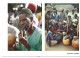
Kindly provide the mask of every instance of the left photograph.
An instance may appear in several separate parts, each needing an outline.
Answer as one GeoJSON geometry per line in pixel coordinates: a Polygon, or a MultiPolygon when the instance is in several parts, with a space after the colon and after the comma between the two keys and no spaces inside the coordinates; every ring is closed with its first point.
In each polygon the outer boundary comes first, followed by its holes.
{"type": "Polygon", "coordinates": [[[7,39],[8,43],[7,46],[8,44],[8,51],[42,51],[42,3],[39,4],[38,2],[38,4],[34,3],[8,3],[8,41],[7,39]]]}

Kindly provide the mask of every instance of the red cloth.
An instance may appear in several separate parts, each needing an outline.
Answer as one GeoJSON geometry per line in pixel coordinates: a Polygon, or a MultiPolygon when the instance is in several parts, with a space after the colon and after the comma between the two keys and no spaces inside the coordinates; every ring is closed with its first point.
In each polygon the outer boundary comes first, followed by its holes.
{"type": "Polygon", "coordinates": [[[28,49],[29,51],[31,47],[29,45],[25,39],[22,38],[18,40],[28,49]]]}
{"type": "Polygon", "coordinates": [[[35,4],[31,3],[29,3],[28,8],[36,12],[37,10],[37,6],[35,4]]]}
{"type": "Polygon", "coordinates": [[[53,29],[53,32],[55,32],[57,31],[53,29]]]}

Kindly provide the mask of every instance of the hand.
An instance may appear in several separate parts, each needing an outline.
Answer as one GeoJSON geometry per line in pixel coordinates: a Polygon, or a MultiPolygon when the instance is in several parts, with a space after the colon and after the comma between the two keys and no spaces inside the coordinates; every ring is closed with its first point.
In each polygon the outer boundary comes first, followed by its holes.
{"type": "Polygon", "coordinates": [[[17,40],[13,46],[14,51],[16,49],[18,49],[18,43],[17,40]]]}
{"type": "Polygon", "coordinates": [[[19,39],[23,38],[23,32],[21,30],[18,36],[19,36],[19,39]]]}

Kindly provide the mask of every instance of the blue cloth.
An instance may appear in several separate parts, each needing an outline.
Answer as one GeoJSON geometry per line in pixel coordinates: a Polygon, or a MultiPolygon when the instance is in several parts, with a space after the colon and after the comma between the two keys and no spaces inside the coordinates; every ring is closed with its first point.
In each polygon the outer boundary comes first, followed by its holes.
{"type": "Polygon", "coordinates": [[[58,22],[58,19],[59,15],[58,14],[54,14],[55,20],[56,21],[58,22]]]}
{"type": "Polygon", "coordinates": [[[47,36],[46,37],[46,41],[48,44],[51,43],[51,40],[55,39],[55,38],[51,32],[48,32],[47,36]]]}
{"type": "Polygon", "coordinates": [[[65,13],[61,13],[60,15],[60,19],[63,20],[65,20],[65,13]]]}
{"type": "Polygon", "coordinates": [[[59,35],[57,35],[57,40],[60,40],[61,38],[61,36],[59,35]]]}
{"type": "Polygon", "coordinates": [[[49,31],[52,27],[53,26],[49,26],[49,31]]]}

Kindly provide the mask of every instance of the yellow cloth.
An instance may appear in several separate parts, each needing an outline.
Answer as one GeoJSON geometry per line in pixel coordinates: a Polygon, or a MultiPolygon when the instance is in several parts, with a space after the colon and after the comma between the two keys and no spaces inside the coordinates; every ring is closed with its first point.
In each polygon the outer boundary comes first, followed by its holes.
{"type": "Polygon", "coordinates": [[[38,22],[39,21],[40,21],[42,17],[41,13],[40,11],[37,15],[38,22]]]}

